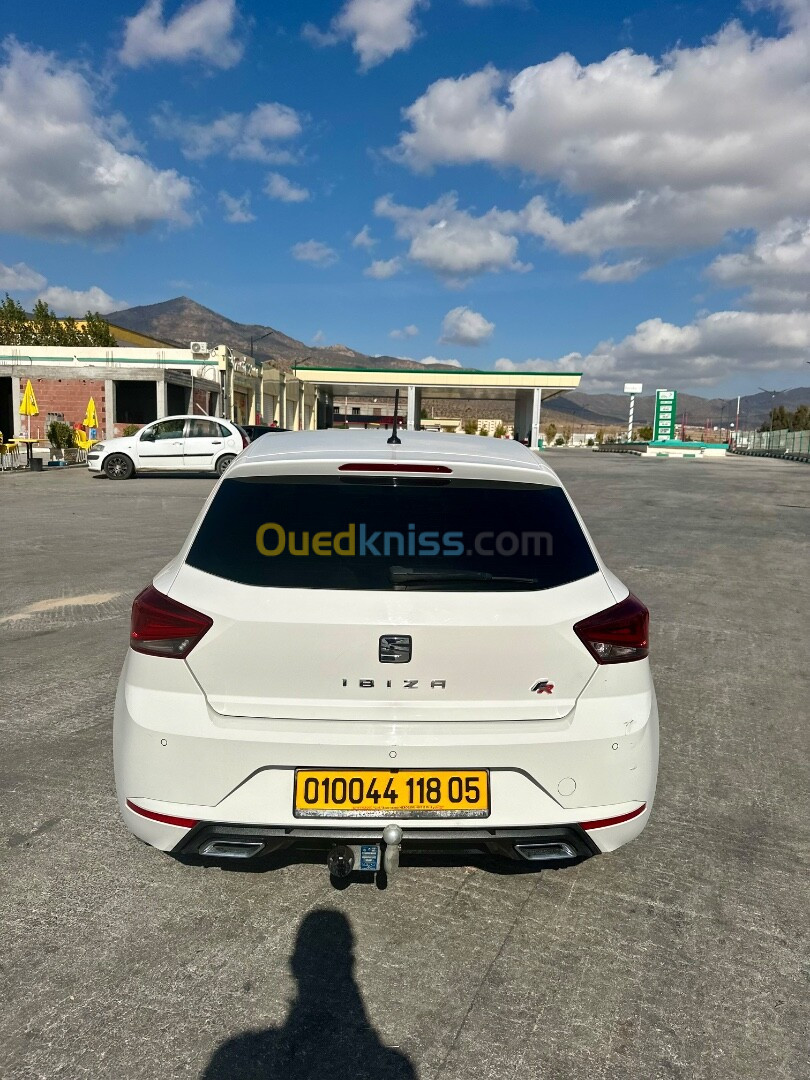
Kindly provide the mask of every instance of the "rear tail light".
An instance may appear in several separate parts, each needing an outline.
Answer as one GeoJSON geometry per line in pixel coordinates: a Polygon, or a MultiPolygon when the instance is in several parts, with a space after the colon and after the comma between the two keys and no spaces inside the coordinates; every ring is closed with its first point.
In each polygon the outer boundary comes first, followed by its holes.
{"type": "Polygon", "coordinates": [[[150,585],[137,596],[132,606],[130,644],[132,649],[142,653],[173,658],[185,658],[213,624],[213,619],[168,597],[150,585]]]}
{"type": "Polygon", "coordinates": [[[240,432],[242,440],[242,445],[243,449],[247,448],[250,441],[245,431],[240,429],[240,432]]]}
{"type": "Polygon", "coordinates": [[[648,657],[649,611],[632,593],[626,599],[614,606],[578,622],[574,627],[574,631],[599,664],[621,663],[639,660],[648,657]]]}

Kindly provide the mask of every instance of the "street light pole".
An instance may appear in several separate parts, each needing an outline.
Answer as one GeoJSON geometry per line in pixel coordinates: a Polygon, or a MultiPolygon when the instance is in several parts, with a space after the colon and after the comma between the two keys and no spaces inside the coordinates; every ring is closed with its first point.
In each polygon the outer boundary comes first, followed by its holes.
{"type": "Polygon", "coordinates": [[[264,339],[270,336],[276,331],[271,330],[263,334],[255,337],[252,334],[249,339],[250,345],[250,354],[252,361],[254,358],[254,347],[255,343],[264,339]]]}
{"type": "Polygon", "coordinates": [[[760,390],[765,393],[771,395],[770,425],[769,440],[769,444],[768,449],[771,451],[773,439],[774,408],[773,403],[776,395],[785,392],[782,390],[773,390],[759,387],[760,390]]]}
{"type": "MultiPolygon", "coordinates": [[[[255,343],[271,336],[274,332],[272,329],[263,334],[258,336],[250,335],[249,341],[250,343],[250,355],[252,363],[259,368],[259,395],[260,417],[264,421],[264,383],[262,371],[263,364],[255,364],[254,347],[255,343]]],[[[254,404],[254,412],[257,411],[254,404]]]]}

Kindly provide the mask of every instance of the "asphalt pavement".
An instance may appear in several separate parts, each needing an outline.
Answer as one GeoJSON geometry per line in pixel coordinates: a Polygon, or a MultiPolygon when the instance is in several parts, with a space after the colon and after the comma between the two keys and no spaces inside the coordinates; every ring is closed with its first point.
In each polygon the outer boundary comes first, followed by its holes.
{"type": "Polygon", "coordinates": [[[0,476],[0,1076],[14,1080],[49,1078],[333,1080],[508,1080],[805,1080],[808,1075],[810,972],[808,957],[808,612],[810,608],[810,467],[758,458],[716,462],[653,460],[563,450],[546,454],[569,487],[606,561],[652,610],[652,659],[661,715],[661,764],[655,810],[643,836],[619,851],[562,871],[518,872],[509,864],[430,864],[404,867],[385,892],[365,883],[336,891],[322,865],[293,862],[265,872],[186,866],[130,837],[119,820],[113,787],[111,727],[115,687],[125,651],[130,600],[179,547],[214,480],[165,476],[113,483],[78,470],[0,476]]]}

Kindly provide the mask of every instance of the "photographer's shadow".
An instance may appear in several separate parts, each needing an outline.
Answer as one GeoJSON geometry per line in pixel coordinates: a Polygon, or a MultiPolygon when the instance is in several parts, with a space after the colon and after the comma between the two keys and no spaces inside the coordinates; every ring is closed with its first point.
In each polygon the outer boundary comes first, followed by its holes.
{"type": "Polygon", "coordinates": [[[290,966],[299,988],[283,1027],[243,1033],[227,1041],[214,1053],[201,1080],[416,1080],[416,1073],[409,1059],[398,1051],[384,1046],[370,1023],[354,975],[353,933],[345,916],[334,910],[317,910],[306,916],[299,929],[290,966]]]}

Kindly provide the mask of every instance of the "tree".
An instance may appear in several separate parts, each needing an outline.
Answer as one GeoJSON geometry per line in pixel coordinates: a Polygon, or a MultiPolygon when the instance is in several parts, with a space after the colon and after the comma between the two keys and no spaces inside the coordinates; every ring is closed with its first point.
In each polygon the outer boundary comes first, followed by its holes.
{"type": "Polygon", "coordinates": [[[565,446],[570,442],[573,431],[572,427],[568,425],[564,425],[561,431],[561,433],[565,446]]]}
{"type": "Polygon", "coordinates": [[[768,418],[759,429],[762,432],[773,430],[790,430],[791,426],[792,416],[790,412],[786,409],[783,404],[771,410],[768,418]]]}
{"type": "MultiPolygon", "coordinates": [[[[95,347],[115,347],[117,342],[108,322],[97,312],[88,311],[85,316],[85,324],[82,332],[86,338],[86,344],[95,347]]],[[[422,419],[427,419],[426,410],[422,409],[422,419]]]]}
{"type": "Polygon", "coordinates": [[[478,423],[477,419],[468,418],[464,422],[463,427],[464,433],[471,435],[476,434],[478,430],[478,423]]]}
{"type": "Polygon", "coordinates": [[[802,403],[795,411],[792,418],[791,429],[794,431],[801,431],[810,430],[810,406],[802,403]]]}
{"type": "Polygon", "coordinates": [[[487,428],[483,426],[482,426],[478,432],[479,436],[488,436],[489,433],[487,428]]]}
{"type": "Polygon", "coordinates": [[[81,328],[71,316],[60,320],[44,301],[37,300],[30,317],[19,303],[6,294],[4,302],[0,306],[0,344],[21,346],[35,345],[115,347],[117,343],[109,325],[98,312],[87,312],[81,328]]]}
{"type": "Polygon", "coordinates": [[[61,326],[55,314],[43,300],[36,300],[29,322],[32,338],[30,345],[47,345],[60,344],[61,326]]]}
{"type": "Polygon", "coordinates": [[[553,445],[557,431],[556,425],[552,422],[545,427],[545,433],[546,445],[553,445]]]}
{"type": "Polygon", "coordinates": [[[636,438],[641,441],[647,442],[652,440],[653,436],[653,428],[649,425],[640,426],[636,431],[636,438]]]}
{"type": "Polygon", "coordinates": [[[561,446],[565,445],[565,440],[562,434],[559,434],[555,440],[554,445],[561,446]]]}
{"type": "Polygon", "coordinates": [[[499,422],[494,431],[494,438],[504,438],[506,435],[506,429],[503,423],[499,422]]]}
{"type": "Polygon", "coordinates": [[[603,444],[605,437],[605,431],[601,428],[597,430],[595,438],[596,444],[601,446],[603,444]]]}
{"type": "Polygon", "coordinates": [[[60,343],[64,346],[79,346],[91,344],[87,339],[84,330],[80,329],[73,317],[66,317],[60,321],[61,329],[61,338],[60,343]]]}
{"type": "Polygon", "coordinates": [[[30,340],[31,331],[26,313],[22,307],[6,293],[4,302],[0,306],[0,343],[8,345],[26,345],[34,343],[30,340]]]}

